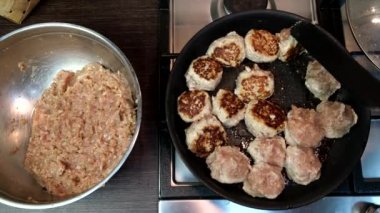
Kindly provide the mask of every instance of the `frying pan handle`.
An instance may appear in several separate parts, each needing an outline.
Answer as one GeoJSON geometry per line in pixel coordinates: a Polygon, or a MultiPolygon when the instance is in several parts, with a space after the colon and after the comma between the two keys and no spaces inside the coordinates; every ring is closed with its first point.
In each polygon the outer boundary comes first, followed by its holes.
{"type": "Polygon", "coordinates": [[[300,21],[292,26],[291,33],[302,46],[316,59],[346,88],[359,100],[368,106],[380,106],[380,82],[358,63],[336,39],[322,28],[305,21],[300,21]]]}

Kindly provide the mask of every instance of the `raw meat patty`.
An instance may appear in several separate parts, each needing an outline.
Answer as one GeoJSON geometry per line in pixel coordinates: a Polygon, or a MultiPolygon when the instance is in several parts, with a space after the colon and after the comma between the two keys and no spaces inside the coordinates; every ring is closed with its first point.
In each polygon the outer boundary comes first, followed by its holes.
{"type": "Polygon", "coordinates": [[[286,152],[286,157],[285,166],[288,177],[297,183],[303,185],[307,185],[312,182],[320,178],[321,163],[315,154],[313,148],[307,148],[295,146],[288,146],[286,152]]]}
{"type": "Polygon", "coordinates": [[[243,182],[249,172],[250,168],[250,163],[249,158],[240,151],[238,147],[226,146],[221,146],[223,147],[218,147],[207,157],[206,162],[208,166],[211,171],[211,177],[216,180],[222,183],[227,183],[229,184],[243,182]]]}
{"type": "Polygon", "coordinates": [[[274,199],[282,192],[285,187],[285,181],[281,173],[281,168],[276,166],[272,166],[268,164],[264,163],[258,163],[253,166],[251,170],[243,184],[243,189],[245,192],[253,197],[264,197],[270,199],[274,199]]]}
{"type": "Polygon", "coordinates": [[[293,105],[291,110],[288,113],[287,117],[287,121],[285,125],[285,136],[286,142],[290,145],[295,145],[314,148],[318,147],[321,143],[321,140],[325,137],[325,132],[321,123],[320,118],[318,113],[313,109],[300,108],[293,105]]]}
{"type": "Polygon", "coordinates": [[[336,101],[334,102],[330,101],[326,101],[320,103],[317,107],[317,111],[320,115],[322,123],[322,125],[325,130],[327,138],[338,138],[342,137],[350,131],[351,127],[357,123],[358,117],[352,107],[343,103],[336,101]]]}
{"type": "Polygon", "coordinates": [[[247,149],[248,152],[252,157],[255,161],[255,163],[264,162],[281,168],[284,167],[286,151],[286,146],[284,138],[283,138],[279,136],[274,136],[276,137],[258,137],[250,143],[247,149]]]}

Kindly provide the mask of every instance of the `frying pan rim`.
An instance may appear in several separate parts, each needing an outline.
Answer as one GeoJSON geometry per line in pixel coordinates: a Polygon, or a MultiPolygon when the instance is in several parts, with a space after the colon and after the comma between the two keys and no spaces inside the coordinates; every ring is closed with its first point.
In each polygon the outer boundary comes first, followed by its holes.
{"type": "Polygon", "coordinates": [[[363,43],[359,40],[359,36],[360,37],[356,30],[354,28],[353,18],[352,18],[350,6],[350,1],[346,1],[348,2],[345,5],[345,11],[347,15],[347,19],[349,26],[350,30],[354,36],[353,37],[356,43],[364,53],[367,58],[371,63],[373,65],[377,68],[380,69],[380,65],[377,65],[372,57],[370,57],[369,51],[365,50],[363,43]]]}
{"type": "MultiPolygon", "coordinates": [[[[311,23],[303,17],[302,17],[295,14],[283,11],[265,10],[257,10],[253,11],[249,11],[231,14],[218,19],[210,23],[197,32],[186,44],[182,49],[178,57],[177,57],[169,77],[165,97],[165,106],[166,120],[171,139],[176,150],[180,150],[178,143],[184,142],[178,136],[176,128],[174,125],[175,122],[171,122],[176,114],[176,112],[173,112],[169,106],[168,101],[172,95],[171,90],[173,86],[174,80],[173,74],[180,63],[186,57],[184,53],[187,52],[190,47],[194,45],[194,41],[197,40],[200,35],[217,25],[231,19],[237,19],[240,17],[256,15],[256,16],[261,15],[265,16],[269,15],[286,16],[293,19],[311,23]]],[[[350,174],[355,165],[346,167],[342,176],[341,181],[336,181],[336,184],[331,184],[311,199],[299,201],[298,202],[289,204],[268,206],[267,204],[263,205],[260,204],[260,198],[256,198],[259,202],[247,203],[235,198],[222,193],[197,174],[192,168],[191,163],[186,159],[185,154],[180,151],[178,151],[181,158],[190,171],[207,187],[222,197],[236,203],[253,208],[257,208],[269,210],[279,210],[295,208],[309,204],[318,200],[325,196],[339,186],[350,174]]],[[[368,118],[368,128],[369,126],[369,109],[363,106],[364,113],[368,118]]],[[[357,162],[351,164],[356,164],[360,159],[362,152],[361,151],[352,162],[357,162]]],[[[322,27],[318,27],[325,35],[331,37],[322,27]]],[[[367,140],[369,132],[369,127],[367,131],[365,140],[367,140]]],[[[365,148],[366,143],[364,145],[365,148]]]]}

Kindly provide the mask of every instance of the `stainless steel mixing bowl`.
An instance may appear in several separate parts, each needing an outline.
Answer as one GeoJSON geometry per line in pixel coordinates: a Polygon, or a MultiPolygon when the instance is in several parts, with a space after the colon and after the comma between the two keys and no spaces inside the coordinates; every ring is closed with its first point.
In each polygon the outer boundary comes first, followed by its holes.
{"type": "Polygon", "coordinates": [[[138,134],[141,121],[141,113],[142,107],[140,87],[134,71],[130,63],[120,49],[108,39],[94,31],[77,25],[62,23],[44,23],[25,27],[0,37],[0,202],[9,205],[21,208],[36,209],[50,208],[65,205],[85,197],[106,183],[117,171],[128,157],[134,145],[138,134]],[[23,163],[28,141],[30,136],[31,118],[35,102],[46,88],[50,85],[56,73],[62,69],[69,70],[78,70],[87,64],[94,62],[98,62],[114,71],[118,70],[125,75],[132,90],[137,106],[137,124],[131,145],[116,168],[102,181],[87,191],[75,196],[63,199],[52,196],[43,189],[24,168],[23,163]]]}

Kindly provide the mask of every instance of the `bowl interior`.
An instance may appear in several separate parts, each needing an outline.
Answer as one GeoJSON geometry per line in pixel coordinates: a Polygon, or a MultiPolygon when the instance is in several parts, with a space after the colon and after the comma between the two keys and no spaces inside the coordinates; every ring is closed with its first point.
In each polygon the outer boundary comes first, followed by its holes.
{"type": "MultiPolygon", "coordinates": [[[[107,39],[91,30],[76,25],[57,23],[48,23],[26,27],[11,33],[0,38],[0,149],[0,196],[10,202],[31,204],[37,202],[46,204],[59,202],[73,198],[60,199],[52,196],[42,189],[24,168],[23,163],[31,129],[31,121],[34,105],[43,92],[51,83],[57,72],[63,69],[75,71],[80,69],[88,63],[98,62],[114,71],[119,71],[125,75],[130,85],[138,106],[136,131],[129,149],[120,163],[119,167],[114,170],[105,180],[88,191],[93,191],[100,186],[116,172],[132,149],[140,125],[141,115],[141,96],[138,82],[132,67],[121,51],[107,39]]],[[[82,197],[91,192],[83,192],[82,197]]]]}

